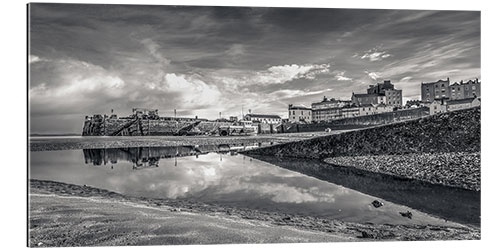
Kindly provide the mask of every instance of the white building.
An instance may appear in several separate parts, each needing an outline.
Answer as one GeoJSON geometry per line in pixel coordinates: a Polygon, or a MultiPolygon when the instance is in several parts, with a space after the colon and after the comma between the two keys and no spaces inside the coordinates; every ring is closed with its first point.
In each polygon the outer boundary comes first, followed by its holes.
{"type": "Polygon", "coordinates": [[[280,124],[282,119],[281,118],[280,116],[276,115],[257,114],[247,114],[246,116],[245,114],[244,120],[255,122],[270,124],[280,124]]]}
{"type": "Polygon", "coordinates": [[[307,107],[303,105],[294,105],[290,104],[288,108],[289,113],[288,115],[289,119],[288,120],[293,123],[296,122],[303,122],[310,123],[312,120],[312,109],[307,107]]]}

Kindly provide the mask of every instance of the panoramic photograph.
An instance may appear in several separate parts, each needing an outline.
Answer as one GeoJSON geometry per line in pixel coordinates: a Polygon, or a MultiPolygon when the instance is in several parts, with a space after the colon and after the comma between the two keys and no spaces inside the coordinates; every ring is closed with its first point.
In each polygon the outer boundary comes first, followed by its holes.
{"type": "Polygon", "coordinates": [[[28,124],[27,229],[27,247],[184,245],[329,242],[434,241],[481,240],[481,11],[202,6],[32,3],[27,5],[28,124]]]}

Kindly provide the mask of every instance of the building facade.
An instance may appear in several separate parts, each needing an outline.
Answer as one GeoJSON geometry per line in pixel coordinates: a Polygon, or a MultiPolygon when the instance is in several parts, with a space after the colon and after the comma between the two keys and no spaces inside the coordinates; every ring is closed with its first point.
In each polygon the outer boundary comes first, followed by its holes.
{"type": "Polygon", "coordinates": [[[449,78],[445,79],[447,80],[439,80],[435,82],[424,83],[423,81],[421,84],[421,100],[425,102],[432,103],[434,100],[444,98],[450,98],[449,89],[449,78]]]}
{"type": "Polygon", "coordinates": [[[481,97],[481,86],[480,82],[477,78],[474,80],[456,82],[450,85],[449,77],[445,80],[438,80],[437,82],[425,83],[421,83],[421,100],[424,102],[431,103],[437,99],[443,99],[458,100],[470,98],[481,97]]]}
{"type": "Polygon", "coordinates": [[[432,115],[445,112],[447,111],[447,106],[445,102],[444,103],[444,99],[439,99],[441,100],[435,100],[431,103],[429,105],[429,111],[430,115],[432,115]]]}
{"type": "Polygon", "coordinates": [[[381,94],[358,94],[352,93],[352,95],[351,99],[352,103],[358,106],[374,104],[381,104],[386,102],[386,98],[385,95],[381,94]]]}
{"type": "Polygon", "coordinates": [[[480,99],[477,97],[473,98],[469,98],[457,100],[451,100],[447,102],[447,111],[452,111],[470,108],[476,107],[480,106],[480,99]]]}
{"type": "Polygon", "coordinates": [[[270,124],[280,124],[282,119],[281,118],[280,116],[276,115],[257,114],[248,114],[244,116],[244,120],[255,122],[270,124]]]}
{"type": "Polygon", "coordinates": [[[345,106],[350,105],[351,101],[341,100],[337,100],[333,98],[329,99],[324,96],[322,102],[311,103],[312,111],[312,121],[327,121],[342,118],[341,112],[341,108],[345,106]]]}
{"type": "Polygon", "coordinates": [[[359,106],[367,105],[374,104],[372,105],[385,104],[387,105],[401,107],[403,103],[402,98],[402,90],[396,90],[390,80],[386,80],[382,83],[378,83],[375,85],[370,85],[368,89],[366,94],[357,94],[353,93],[352,95],[351,102],[359,106]]]}
{"type": "Polygon", "coordinates": [[[356,117],[360,115],[360,107],[356,106],[357,105],[353,105],[351,106],[347,106],[342,108],[341,111],[342,118],[356,117]]]}
{"type": "Polygon", "coordinates": [[[464,90],[464,98],[468,98],[481,97],[481,85],[480,81],[476,78],[473,82],[473,80],[470,80],[466,82],[461,82],[460,84],[463,86],[464,90]]]}
{"type": "Polygon", "coordinates": [[[288,108],[288,121],[293,123],[296,122],[304,122],[308,123],[312,122],[312,109],[302,105],[294,105],[290,104],[288,108]]]}

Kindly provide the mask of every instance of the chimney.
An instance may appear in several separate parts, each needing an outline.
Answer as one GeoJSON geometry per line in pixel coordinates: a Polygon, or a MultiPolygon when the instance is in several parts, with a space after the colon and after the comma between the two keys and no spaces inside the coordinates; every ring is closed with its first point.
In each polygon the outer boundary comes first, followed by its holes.
{"type": "Polygon", "coordinates": [[[447,81],[449,82],[449,77],[447,77],[447,81]]]}

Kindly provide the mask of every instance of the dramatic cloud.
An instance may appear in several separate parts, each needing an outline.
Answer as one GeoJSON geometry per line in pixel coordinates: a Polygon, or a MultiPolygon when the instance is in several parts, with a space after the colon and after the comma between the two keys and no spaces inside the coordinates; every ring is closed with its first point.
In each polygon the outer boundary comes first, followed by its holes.
{"type": "Polygon", "coordinates": [[[270,84],[283,83],[294,79],[303,78],[310,79],[314,79],[317,74],[325,73],[329,71],[329,64],[315,65],[303,65],[291,64],[293,65],[274,66],[270,67],[267,71],[257,73],[255,81],[262,84],[270,84]]]}
{"type": "MultiPolygon", "coordinates": [[[[195,108],[201,105],[209,105],[217,102],[221,95],[220,92],[216,86],[206,84],[206,83],[199,79],[183,75],[167,74],[164,79],[164,84],[160,85],[158,89],[167,93],[170,92],[175,93],[180,106],[182,106],[185,108],[195,108]]],[[[158,88],[153,87],[154,90],[158,88]]]]}
{"type": "Polygon", "coordinates": [[[480,78],[480,13],[471,11],[364,10],[358,9],[236,8],[224,7],[50,4],[30,4],[30,123],[31,133],[80,133],[84,115],[108,112],[112,109],[121,116],[129,115],[133,107],[159,108],[161,115],[173,115],[174,108],[180,116],[216,118],[220,112],[225,116],[242,114],[241,109],[287,117],[287,104],[300,104],[309,105],[325,96],[346,99],[354,92],[365,92],[368,85],[384,79],[393,81],[407,99],[418,97],[421,82],[428,82],[449,77],[451,81],[480,78]]]}

